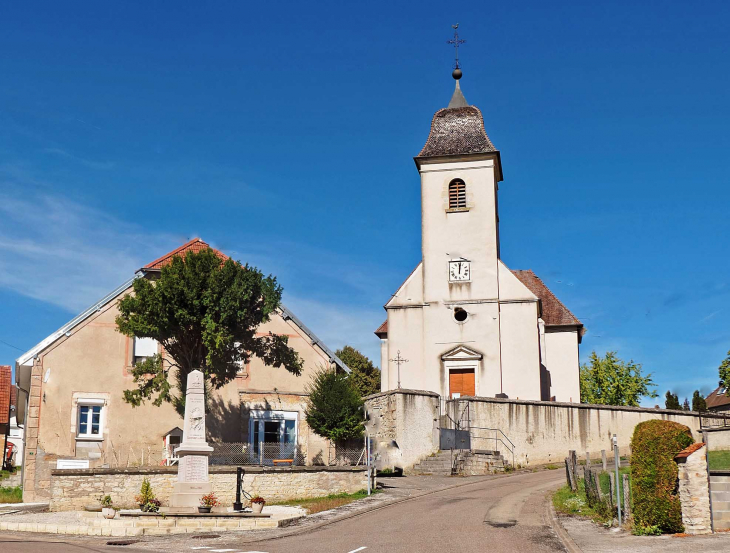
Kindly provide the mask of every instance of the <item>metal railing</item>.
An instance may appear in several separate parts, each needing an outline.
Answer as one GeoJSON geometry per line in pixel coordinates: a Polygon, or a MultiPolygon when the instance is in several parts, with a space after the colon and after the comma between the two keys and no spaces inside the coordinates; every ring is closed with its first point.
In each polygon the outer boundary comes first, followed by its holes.
{"type": "Polygon", "coordinates": [[[252,444],[244,442],[216,442],[208,444],[214,449],[209,458],[209,465],[219,465],[238,466],[245,465],[272,466],[300,466],[306,464],[306,454],[295,444],[268,443],[252,444]]]}
{"type": "Polygon", "coordinates": [[[484,443],[487,445],[494,444],[492,451],[500,451],[499,443],[510,453],[512,458],[512,467],[515,468],[515,445],[501,430],[496,428],[476,427],[470,427],[471,447],[472,451],[482,449],[482,448],[476,446],[477,443],[484,443]]]}

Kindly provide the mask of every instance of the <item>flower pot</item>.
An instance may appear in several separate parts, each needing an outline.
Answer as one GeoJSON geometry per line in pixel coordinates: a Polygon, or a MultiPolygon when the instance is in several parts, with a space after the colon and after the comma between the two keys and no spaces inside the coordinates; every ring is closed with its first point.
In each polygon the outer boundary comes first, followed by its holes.
{"type": "Polygon", "coordinates": [[[104,507],[103,509],[102,507],[102,516],[106,519],[112,519],[115,517],[116,513],[117,512],[113,509],[115,508],[108,507],[104,507]]]}
{"type": "Polygon", "coordinates": [[[255,502],[256,503],[252,503],[251,508],[252,506],[252,512],[256,514],[261,514],[265,503],[255,502]]]}
{"type": "Polygon", "coordinates": [[[198,508],[198,512],[201,513],[210,513],[211,511],[211,507],[209,506],[199,506],[198,508]]]}

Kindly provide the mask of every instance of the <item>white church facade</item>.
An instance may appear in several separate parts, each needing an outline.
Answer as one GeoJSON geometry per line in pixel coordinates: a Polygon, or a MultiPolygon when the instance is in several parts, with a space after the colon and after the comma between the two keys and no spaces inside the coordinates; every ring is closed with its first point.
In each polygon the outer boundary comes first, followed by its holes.
{"type": "Polygon", "coordinates": [[[511,270],[500,259],[498,203],[498,183],[503,180],[500,155],[485,132],[482,114],[477,107],[468,105],[459,86],[461,71],[454,71],[456,88],[449,105],[434,115],[428,140],[415,160],[421,179],[422,227],[422,260],[385,305],[387,319],[376,332],[381,341],[382,392],[399,388],[433,391],[444,397],[478,396],[571,402],[579,402],[579,349],[584,327],[533,272],[511,270]]]}

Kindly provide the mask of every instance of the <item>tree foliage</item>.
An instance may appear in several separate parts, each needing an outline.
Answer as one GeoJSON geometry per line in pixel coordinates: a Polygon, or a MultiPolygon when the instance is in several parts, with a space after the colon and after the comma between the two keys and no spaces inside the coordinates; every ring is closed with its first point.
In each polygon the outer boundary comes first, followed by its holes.
{"type": "Polygon", "coordinates": [[[707,411],[707,406],[706,401],[704,396],[699,390],[695,390],[693,394],[692,401],[692,410],[698,412],[707,411]]]}
{"type": "Polygon", "coordinates": [[[720,382],[720,386],[727,389],[726,395],[730,395],[730,351],[728,351],[725,359],[721,363],[718,369],[720,382]]]}
{"type": "Polygon", "coordinates": [[[363,402],[359,393],[351,383],[347,375],[325,368],[320,368],[315,374],[307,390],[309,395],[305,412],[306,421],[315,433],[336,442],[361,437],[364,429],[364,419],[363,402]]]}
{"type": "Polygon", "coordinates": [[[688,427],[674,422],[662,420],[650,420],[639,424],[635,427],[631,442],[631,488],[633,499],[634,524],[640,529],[655,526],[665,533],[674,533],[683,531],[680,501],[677,492],[678,469],[674,459],[675,455],[693,443],[691,432],[688,427]]]}
{"type": "Polygon", "coordinates": [[[671,391],[667,391],[665,397],[665,409],[680,410],[681,408],[680,403],[677,394],[673,394],[671,391]]]}
{"type": "Polygon", "coordinates": [[[642,397],[656,398],[658,394],[649,388],[655,386],[650,373],[643,377],[641,365],[631,361],[625,362],[619,358],[615,352],[607,352],[605,357],[601,358],[593,351],[587,364],[582,365],[580,369],[580,387],[581,399],[583,403],[625,406],[637,406],[642,397]]]}
{"type": "Polygon", "coordinates": [[[235,378],[238,370],[253,356],[260,358],[266,365],[283,368],[297,375],[301,374],[302,362],[296,351],[288,346],[288,337],[271,334],[257,336],[256,331],[280,305],[282,290],[273,276],[266,277],[257,269],[229,259],[223,261],[211,248],[198,252],[188,252],[184,257],[174,256],[169,264],[162,268],[158,278],[137,278],[133,284],[134,294],[127,294],[119,302],[116,323],[120,333],[130,336],[155,338],[164,348],[165,359],[158,355],[136,365],[132,370],[137,389],[124,391],[124,400],[136,407],[154,396],[153,404],[158,406],[165,402],[171,402],[180,414],[184,414],[184,396],[188,374],[193,370],[200,369],[206,377],[206,384],[218,389],[235,378]]]}
{"type": "Polygon", "coordinates": [[[380,392],[381,382],[381,373],[371,360],[356,349],[348,345],[334,352],[352,371],[349,377],[352,385],[357,390],[361,397],[363,397],[380,392]]]}

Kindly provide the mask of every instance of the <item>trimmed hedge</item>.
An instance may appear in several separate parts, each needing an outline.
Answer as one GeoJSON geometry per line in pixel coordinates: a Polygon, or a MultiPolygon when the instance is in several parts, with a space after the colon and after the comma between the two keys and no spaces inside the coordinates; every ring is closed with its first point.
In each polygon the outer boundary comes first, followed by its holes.
{"type": "Polygon", "coordinates": [[[664,420],[652,420],[637,424],[631,442],[632,457],[631,462],[631,486],[633,498],[633,507],[634,525],[639,528],[658,527],[663,533],[675,533],[684,531],[681,514],[681,507],[678,494],[678,469],[673,457],[694,442],[690,429],[686,425],[664,420]]]}

